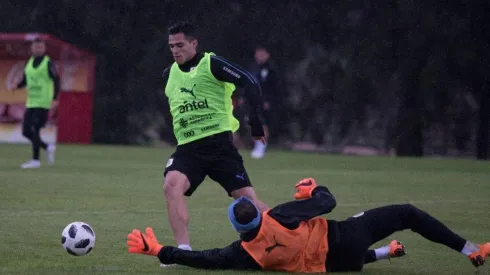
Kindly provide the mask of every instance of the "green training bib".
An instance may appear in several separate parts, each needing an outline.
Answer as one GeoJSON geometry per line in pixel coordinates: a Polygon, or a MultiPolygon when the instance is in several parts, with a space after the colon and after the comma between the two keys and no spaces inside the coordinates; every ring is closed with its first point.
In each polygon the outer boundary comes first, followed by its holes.
{"type": "Polygon", "coordinates": [[[173,119],[173,127],[174,133],[179,145],[191,142],[218,133],[226,131],[231,131],[235,132],[239,127],[239,122],[233,115],[233,108],[231,96],[235,88],[235,84],[219,81],[211,74],[210,58],[213,53],[205,53],[199,64],[188,72],[182,72],[175,61],[170,70],[169,78],[165,90],[165,92],[169,100],[170,109],[173,119]]]}
{"type": "Polygon", "coordinates": [[[50,58],[45,56],[38,67],[36,68],[33,67],[34,57],[30,58],[25,68],[26,84],[27,89],[27,93],[26,108],[41,108],[50,109],[52,103],[54,91],[54,83],[49,75],[49,70],[48,65],[50,58]]]}

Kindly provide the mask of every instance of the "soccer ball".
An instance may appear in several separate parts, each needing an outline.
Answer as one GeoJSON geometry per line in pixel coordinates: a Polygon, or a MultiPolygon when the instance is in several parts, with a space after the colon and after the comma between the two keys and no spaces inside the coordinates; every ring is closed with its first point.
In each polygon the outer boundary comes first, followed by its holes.
{"type": "Polygon", "coordinates": [[[82,256],[88,254],[93,248],[95,244],[95,233],[91,226],[83,222],[78,221],[70,223],[66,226],[62,232],[61,242],[64,249],[70,254],[74,256],[82,256]]]}

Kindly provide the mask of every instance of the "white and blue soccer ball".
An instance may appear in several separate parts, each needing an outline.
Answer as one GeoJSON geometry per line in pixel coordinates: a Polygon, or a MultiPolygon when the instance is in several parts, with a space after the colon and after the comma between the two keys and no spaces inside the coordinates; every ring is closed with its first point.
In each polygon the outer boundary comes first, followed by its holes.
{"type": "Polygon", "coordinates": [[[88,254],[94,248],[95,242],[95,233],[91,226],[83,222],[78,221],[70,223],[66,226],[62,232],[61,242],[64,249],[70,254],[74,256],[82,256],[88,254]]]}

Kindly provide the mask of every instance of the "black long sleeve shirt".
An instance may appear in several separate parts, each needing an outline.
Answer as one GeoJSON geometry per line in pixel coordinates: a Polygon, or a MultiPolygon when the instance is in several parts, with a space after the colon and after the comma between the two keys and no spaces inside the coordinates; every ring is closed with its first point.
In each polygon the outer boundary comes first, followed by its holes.
{"type": "MultiPolygon", "coordinates": [[[[48,69],[49,77],[53,80],[54,84],[54,91],[53,98],[55,101],[58,97],[60,85],[60,80],[54,63],[50,60],[48,63],[48,69]]],[[[45,56],[41,56],[35,57],[33,64],[34,68],[38,67],[41,63],[45,56]]],[[[27,82],[25,72],[21,81],[17,86],[17,88],[22,88],[26,86],[27,82]]]]}
{"type": "MultiPolygon", "coordinates": [[[[256,270],[261,268],[255,261],[241,246],[242,241],[250,241],[254,239],[258,233],[258,229],[255,231],[240,235],[240,239],[223,248],[218,248],[200,251],[189,251],[183,250],[170,246],[164,246],[157,256],[162,264],[179,264],[197,268],[208,269],[225,269],[256,270]]],[[[326,187],[322,186],[317,186],[312,194],[312,198],[304,200],[297,200],[278,205],[269,211],[269,215],[283,226],[289,229],[294,229],[298,227],[301,222],[330,212],[336,207],[336,200],[326,187]]],[[[333,241],[338,233],[338,228],[335,221],[329,221],[329,245],[333,241]]]]}
{"type": "Polygon", "coordinates": [[[263,63],[265,64],[260,64],[254,63],[251,67],[250,71],[255,77],[261,86],[264,102],[272,104],[276,104],[279,98],[278,89],[278,79],[277,72],[273,66],[269,62],[263,63]]]}
{"type": "MultiPolygon", "coordinates": [[[[211,72],[217,80],[235,84],[236,86],[244,89],[244,94],[249,106],[249,113],[250,117],[255,117],[262,118],[262,109],[263,103],[261,87],[257,81],[250,73],[239,66],[219,56],[211,56],[210,64],[211,66],[211,72]]],[[[180,69],[185,72],[189,72],[193,67],[197,66],[200,61],[205,55],[202,53],[197,53],[192,59],[179,66],[180,69]]],[[[169,76],[171,65],[163,72],[164,86],[166,86],[169,76]]]]}

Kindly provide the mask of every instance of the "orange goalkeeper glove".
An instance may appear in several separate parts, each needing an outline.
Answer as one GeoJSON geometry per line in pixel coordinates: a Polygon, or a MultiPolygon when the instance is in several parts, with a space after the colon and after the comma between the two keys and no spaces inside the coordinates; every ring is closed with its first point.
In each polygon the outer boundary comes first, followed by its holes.
{"type": "Polygon", "coordinates": [[[135,253],[149,255],[153,256],[157,256],[160,251],[163,247],[158,241],[156,238],[152,228],[148,227],[146,229],[146,235],[141,232],[141,231],[137,229],[133,229],[132,233],[128,234],[127,244],[129,253],[135,253]]]}
{"type": "Polygon", "coordinates": [[[317,186],[314,179],[312,178],[307,178],[300,181],[295,185],[296,191],[295,195],[294,193],[294,198],[298,200],[301,199],[307,199],[312,197],[312,193],[313,191],[317,186]]]}

